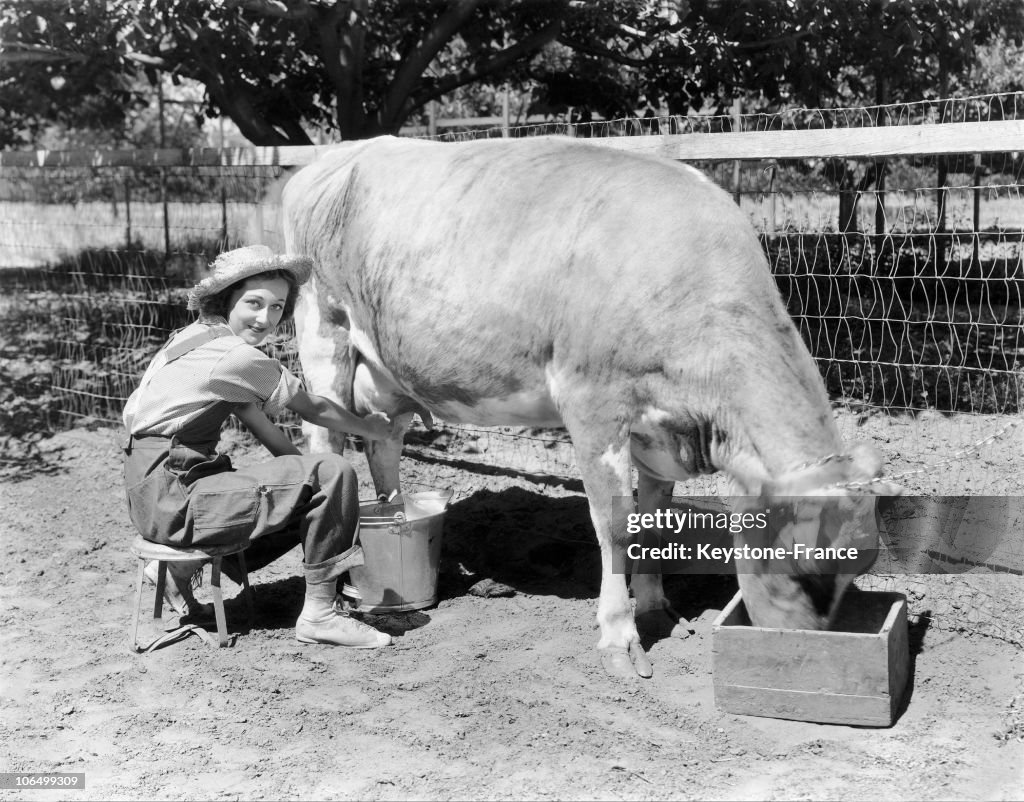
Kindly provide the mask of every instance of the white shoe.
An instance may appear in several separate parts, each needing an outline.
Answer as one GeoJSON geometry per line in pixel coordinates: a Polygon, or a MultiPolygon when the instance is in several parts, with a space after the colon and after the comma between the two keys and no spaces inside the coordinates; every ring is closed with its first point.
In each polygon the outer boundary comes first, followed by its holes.
{"type": "Polygon", "coordinates": [[[344,612],[339,612],[336,607],[330,614],[321,620],[313,621],[300,616],[296,624],[296,638],[299,642],[330,644],[365,649],[379,648],[390,644],[392,640],[390,635],[380,632],[363,622],[344,612]]]}

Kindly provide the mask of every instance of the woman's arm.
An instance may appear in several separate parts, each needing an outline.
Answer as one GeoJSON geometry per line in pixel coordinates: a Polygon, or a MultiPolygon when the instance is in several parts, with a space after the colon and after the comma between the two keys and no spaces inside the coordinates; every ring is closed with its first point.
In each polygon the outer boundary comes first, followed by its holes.
{"type": "Polygon", "coordinates": [[[393,433],[393,425],[385,413],[374,413],[365,417],[358,416],[348,411],[328,398],[300,391],[286,406],[308,422],[341,432],[355,434],[367,439],[376,440],[385,439],[393,433]]]}
{"type": "Polygon", "coordinates": [[[291,441],[266,415],[255,403],[249,403],[236,408],[235,414],[252,433],[274,456],[293,455],[298,455],[302,453],[291,441]]]}

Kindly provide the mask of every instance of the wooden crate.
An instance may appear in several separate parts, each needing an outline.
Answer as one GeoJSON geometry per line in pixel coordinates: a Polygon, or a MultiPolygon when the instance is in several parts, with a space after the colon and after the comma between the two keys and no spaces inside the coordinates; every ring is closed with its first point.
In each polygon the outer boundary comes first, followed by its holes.
{"type": "Polygon", "coordinates": [[[859,591],[851,588],[842,602],[833,630],[825,631],[768,629],[752,626],[739,592],[716,619],[712,626],[714,691],[717,706],[729,713],[848,725],[886,727],[894,723],[909,673],[909,653],[905,596],[895,593],[859,591]]]}

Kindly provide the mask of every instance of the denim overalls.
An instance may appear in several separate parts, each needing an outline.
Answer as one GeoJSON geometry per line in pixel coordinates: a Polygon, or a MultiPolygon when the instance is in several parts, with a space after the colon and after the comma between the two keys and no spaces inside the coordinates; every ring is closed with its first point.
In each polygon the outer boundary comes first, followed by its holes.
{"type": "MultiPolygon", "coordinates": [[[[344,458],[333,454],[281,456],[245,469],[234,470],[228,456],[215,453],[220,429],[236,405],[225,402],[214,404],[172,437],[130,435],[125,446],[125,480],[130,518],[145,540],[177,546],[226,544],[249,541],[245,559],[251,571],[264,566],[300,543],[303,548],[306,579],[313,582],[325,582],[364,562],[357,540],[359,515],[358,486],[354,469],[344,458]]],[[[207,343],[211,336],[206,334],[164,349],[166,364],[207,343]]],[[[230,576],[232,566],[224,565],[230,576]]]]}

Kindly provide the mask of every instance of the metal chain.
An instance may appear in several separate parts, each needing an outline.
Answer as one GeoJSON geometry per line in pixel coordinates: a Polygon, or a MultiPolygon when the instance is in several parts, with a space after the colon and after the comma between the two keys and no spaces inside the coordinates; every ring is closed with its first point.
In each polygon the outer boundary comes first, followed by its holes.
{"type": "MultiPolygon", "coordinates": [[[[894,482],[907,477],[934,471],[958,461],[966,457],[978,454],[982,448],[1004,438],[1008,432],[1024,423],[1024,419],[1014,419],[998,431],[985,437],[962,450],[939,462],[921,468],[910,470],[891,476],[884,476],[862,481],[838,482],[829,486],[838,488],[851,489],[889,482],[894,482]]],[[[823,466],[833,461],[844,460],[850,460],[851,456],[839,453],[832,453],[815,460],[806,462],[796,467],[793,471],[801,471],[809,468],[823,466]]]]}
{"type": "Polygon", "coordinates": [[[1013,429],[1023,424],[1024,419],[1014,419],[998,431],[985,437],[964,449],[941,461],[929,466],[904,472],[890,478],[893,479],[900,479],[938,469],[946,466],[966,457],[976,455],[986,446],[1001,440],[1013,429]]]}
{"type": "MultiPolygon", "coordinates": [[[[891,476],[876,477],[865,481],[839,482],[829,486],[852,489],[901,480],[908,477],[934,471],[942,468],[966,457],[976,455],[986,446],[1001,440],[1012,430],[1024,424],[1024,417],[1012,420],[1000,430],[981,439],[962,450],[939,462],[921,468],[910,470],[891,476]]],[[[819,467],[834,461],[848,461],[852,459],[848,454],[832,453],[815,460],[806,462],[796,467],[792,471],[800,471],[813,467],[819,467]]],[[[557,475],[567,479],[577,478],[566,475],[553,474],[549,472],[548,475],[557,475]]],[[[406,483],[417,484],[406,480],[406,483]]],[[[529,439],[544,439],[542,438],[525,438],[529,439]]],[[[505,435],[515,437],[518,435],[505,435]]]]}
{"type": "MultiPolygon", "coordinates": [[[[986,446],[1001,440],[1013,429],[1024,424],[1024,419],[1014,419],[998,431],[987,436],[947,458],[936,463],[890,476],[877,477],[867,481],[857,482],[837,483],[836,487],[849,488],[854,488],[887,482],[895,482],[912,476],[935,471],[967,457],[976,455],[986,446]]],[[[826,461],[834,455],[830,455],[824,460],[826,461]]]]}

